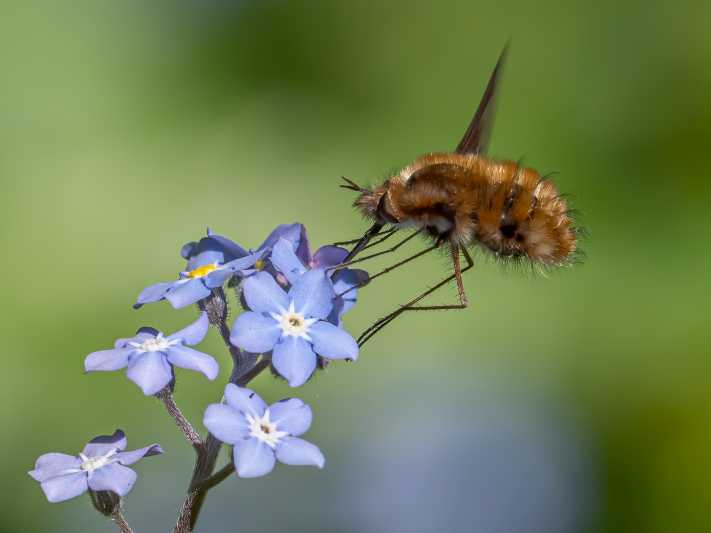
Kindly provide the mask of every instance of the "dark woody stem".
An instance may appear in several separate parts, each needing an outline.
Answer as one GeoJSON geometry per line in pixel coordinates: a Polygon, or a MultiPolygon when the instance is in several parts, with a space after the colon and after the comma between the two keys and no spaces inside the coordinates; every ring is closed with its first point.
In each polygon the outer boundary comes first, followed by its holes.
{"type": "Polygon", "coordinates": [[[221,469],[205,480],[193,489],[198,489],[204,492],[217,485],[227,478],[231,474],[235,472],[235,468],[234,463],[230,462],[221,469]]]}
{"type": "MultiPolygon", "coordinates": [[[[222,443],[209,432],[203,444],[196,448],[197,454],[196,461],[186,497],[182,504],[177,522],[172,533],[188,533],[192,532],[205,498],[209,490],[225,479],[235,469],[231,463],[217,473],[213,474],[222,443]]],[[[232,357],[233,367],[229,381],[240,386],[245,386],[260,373],[269,366],[270,362],[266,358],[256,363],[256,356],[244,353],[230,342],[230,329],[227,323],[229,309],[223,288],[214,289],[211,296],[199,302],[200,309],[206,312],[210,322],[219,332],[232,357]]]]}
{"type": "Polygon", "coordinates": [[[164,404],[168,413],[174,420],[176,424],[188,441],[195,449],[198,454],[203,447],[203,443],[199,434],[185,417],[175,402],[169,385],[162,390],[155,395],[160,399],[164,404]]]}
{"type": "Polygon", "coordinates": [[[96,491],[89,489],[89,495],[95,509],[103,515],[111,519],[122,533],[134,533],[122,513],[122,501],[119,495],[111,491],[96,491]]]}
{"type": "Polygon", "coordinates": [[[133,531],[124,517],[121,511],[120,506],[117,506],[114,510],[111,516],[112,521],[116,524],[117,528],[123,533],[133,533],[133,531]]]}

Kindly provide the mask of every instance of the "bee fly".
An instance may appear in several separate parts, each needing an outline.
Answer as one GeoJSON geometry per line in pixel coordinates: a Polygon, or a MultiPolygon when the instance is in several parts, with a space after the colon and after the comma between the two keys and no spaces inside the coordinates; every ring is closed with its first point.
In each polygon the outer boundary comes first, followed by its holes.
{"type": "Polygon", "coordinates": [[[525,168],[515,162],[489,159],[485,155],[492,124],[497,84],[506,54],[505,48],[495,67],[473,118],[454,152],[425,154],[377,187],[364,188],[346,178],[343,187],[360,193],[353,205],[367,218],[373,220],[373,225],[360,239],[348,242],[356,244],[338,268],[394,251],[418,234],[429,236],[433,242],[431,246],[371,276],[369,281],[445,245],[449,247],[454,273],[447,277],[372,325],[357,339],[360,346],[387,324],[405,311],[460,309],[467,307],[468,303],[462,280],[462,273],[474,266],[467,248],[476,244],[499,258],[522,259],[541,266],[554,267],[569,264],[576,251],[577,233],[566,202],[558,192],[556,186],[532,168],[525,168]],[[417,305],[421,300],[455,279],[458,291],[458,303],[446,305],[417,305]],[[413,228],[414,232],[389,249],[355,259],[365,249],[382,242],[404,228],[413,228]],[[466,264],[462,267],[460,255],[466,264]]]}

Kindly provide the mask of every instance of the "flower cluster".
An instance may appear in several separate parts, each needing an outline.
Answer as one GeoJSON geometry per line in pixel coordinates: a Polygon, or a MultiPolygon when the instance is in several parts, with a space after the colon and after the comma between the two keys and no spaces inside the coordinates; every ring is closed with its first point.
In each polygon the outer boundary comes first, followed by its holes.
{"type": "MultiPolygon", "coordinates": [[[[342,317],[356,303],[358,288],[369,281],[366,271],[345,268],[346,249],[326,245],[312,254],[304,227],[300,224],[287,224],[276,227],[258,248],[247,249],[209,230],[204,238],[184,244],[180,252],[186,264],[175,280],[150,285],[139,293],[133,308],[165,300],[175,309],[197,303],[200,313],[196,321],[170,335],[151,327],[140,327],[133,337],[117,339],[112,348],[93,352],[83,360],[86,373],[126,369],[126,375],[145,395],[160,398],[203,462],[210,460],[208,446],[174,404],[175,367],[199,372],[211,381],[217,378],[220,370],[217,359],[192,347],[204,340],[212,324],[226,341],[235,366],[225,387],[223,401],[207,406],[203,421],[212,438],[232,447],[232,461],[228,466],[244,479],[268,474],[277,463],[323,467],[326,460],[317,446],[299,438],[312,424],[312,410],[298,398],[287,398],[269,406],[253,391],[242,386],[267,367],[293,387],[304,385],[319,367],[332,360],[357,360],[358,344],[343,328],[342,317]],[[229,301],[227,288],[235,288],[235,300],[245,310],[229,325],[227,321],[229,301]]],[[[63,501],[89,491],[97,508],[106,514],[120,512],[121,498],[131,490],[137,474],[128,467],[143,457],[164,452],[157,443],[128,453],[124,433],[118,429],[113,435],[96,437],[76,456],[50,452],[41,456],[30,474],[41,486],[49,502],[63,501]],[[105,511],[97,503],[100,494],[111,495],[109,508],[105,511]]],[[[191,485],[210,482],[210,478],[193,479],[191,485]]]]}

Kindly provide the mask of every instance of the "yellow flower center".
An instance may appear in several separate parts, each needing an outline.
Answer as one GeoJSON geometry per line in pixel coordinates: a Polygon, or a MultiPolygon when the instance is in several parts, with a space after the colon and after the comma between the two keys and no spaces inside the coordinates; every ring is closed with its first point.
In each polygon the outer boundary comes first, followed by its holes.
{"type": "Polygon", "coordinates": [[[258,259],[255,263],[254,268],[255,266],[255,269],[260,271],[264,268],[265,264],[264,260],[260,259],[258,259]]]}
{"type": "Polygon", "coordinates": [[[193,270],[188,272],[187,275],[190,278],[196,278],[203,277],[207,275],[217,269],[218,267],[217,263],[212,263],[214,264],[209,264],[198,267],[193,270]]]}

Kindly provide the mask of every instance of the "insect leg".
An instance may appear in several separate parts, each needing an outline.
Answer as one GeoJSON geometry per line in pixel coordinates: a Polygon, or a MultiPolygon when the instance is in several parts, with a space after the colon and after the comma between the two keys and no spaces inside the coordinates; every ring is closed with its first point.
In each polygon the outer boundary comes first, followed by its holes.
{"type": "Polygon", "coordinates": [[[438,248],[440,244],[436,242],[435,244],[423,250],[380,271],[370,276],[365,280],[355,285],[340,293],[336,294],[336,298],[341,297],[354,290],[362,287],[370,283],[374,279],[394,270],[399,267],[404,265],[415,259],[420,257],[438,248]]]}
{"type": "Polygon", "coordinates": [[[357,340],[359,347],[362,346],[379,331],[404,312],[409,311],[462,309],[467,307],[468,302],[461,278],[461,274],[473,267],[473,261],[467,250],[463,247],[453,246],[452,251],[453,264],[455,272],[432,287],[428,289],[396,310],[377,321],[362,333],[357,340]],[[428,306],[416,306],[415,304],[453,280],[457,279],[457,285],[459,296],[459,303],[455,304],[428,306]],[[459,255],[460,251],[464,255],[467,265],[463,268],[460,267],[459,255]]]}
{"type": "Polygon", "coordinates": [[[420,233],[420,231],[416,231],[409,235],[401,241],[388,249],[352,260],[348,257],[341,263],[328,268],[327,271],[334,271],[342,269],[353,264],[357,263],[396,251],[400,247],[412,239],[420,233]]]}
{"type": "MultiPolygon", "coordinates": [[[[371,242],[362,248],[364,250],[376,246],[389,238],[399,231],[400,228],[392,228],[385,231],[381,232],[375,235],[380,238],[372,242],[371,242]]],[[[341,246],[348,245],[356,243],[360,241],[360,239],[354,239],[354,240],[338,242],[332,243],[333,246],[341,246]]]]}

